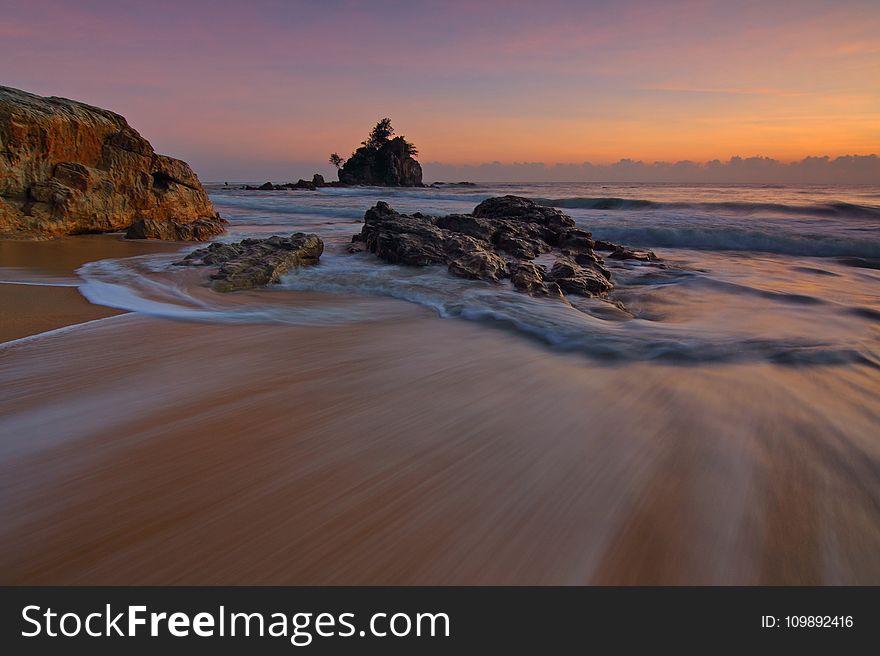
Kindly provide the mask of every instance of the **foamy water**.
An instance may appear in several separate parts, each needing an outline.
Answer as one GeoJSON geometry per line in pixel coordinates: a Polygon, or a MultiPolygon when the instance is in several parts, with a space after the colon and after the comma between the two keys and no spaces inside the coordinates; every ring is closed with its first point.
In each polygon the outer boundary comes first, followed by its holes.
{"type": "Polygon", "coordinates": [[[880,364],[880,270],[880,189],[873,187],[562,185],[545,184],[414,189],[357,188],[263,192],[211,186],[212,201],[232,225],[224,240],[297,231],[316,232],[327,245],[319,265],[288,274],[275,289],[248,296],[247,302],[204,291],[199,280],[171,265],[178,255],[155,255],[88,264],[80,270],[83,294],[95,303],[162,316],[206,321],[279,323],[319,325],[385,318],[386,307],[353,298],[385,295],[430,307],[443,317],[477,321],[522,334],[552,347],[612,360],[657,360],[688,363],[760,360],[788,364],[880,364]],[[659,268],[638,263],[609,262],[616,287],[609,299],[625,308],[601,300],[570,298],[571,304],[521,295],[508,284],[495,285],[451,277],[443,267],[413,268],[383,264],[370,254],[349,255],[344,247],[361,227],[364,210],[383,199],[400,211],[433,213],[468,212],[484,198],[507,193],[524,195],[561,208],[596,237],[655,250],[668,266],[659,268]],[[276,291],[328,292],[339,295],[339,302],[303,307],[276,291]]]}

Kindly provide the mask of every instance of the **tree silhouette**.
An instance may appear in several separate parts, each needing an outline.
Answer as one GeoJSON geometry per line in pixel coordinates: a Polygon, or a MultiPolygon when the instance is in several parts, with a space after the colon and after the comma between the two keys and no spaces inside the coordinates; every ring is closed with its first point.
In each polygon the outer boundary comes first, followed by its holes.
{"type": "Polygon", "coordinates": [[[329,159],[329,163],[333,165],[338,169],[345,164],[345,160],[338,155],[338,154],[334,152],[330,155],[329,159]]]}
{"type": "Polygon", "coordinates": [[[404,142],[404,150],[407,155],[414,158],[418,156],[419,152],[417,147],[413,143],[408,141],[401,135],[404,142]]]}
{"type": "Polygon", "coordinates": [[[394,135],[394,128],[392,127],[390,118],[387,117],[382,119],[375,125],[367,139],[362,144],[368,148],[376,150],[380,149],[384,144],[388,142],[392,135],[394,135]]]}

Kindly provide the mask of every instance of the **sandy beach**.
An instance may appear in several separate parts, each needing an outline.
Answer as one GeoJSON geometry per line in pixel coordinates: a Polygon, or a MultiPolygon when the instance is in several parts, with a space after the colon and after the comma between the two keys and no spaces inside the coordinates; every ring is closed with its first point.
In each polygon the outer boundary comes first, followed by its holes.
{"type": "Polygon", "coordinates": [[[877,488],[876,414],[869,392],[876,384],[876,371],[864,367],[782,368],[758,364],[706,368],[647,365],[605,366],[572,354],[558,354],[519,336],[463,321],[438,319],[430,310],[390,299],[371,299],[396,318],[334,327],[206,324],[127,314],[0,347],[0,478],[3,482],[0,582],[7,584],[825,584],[880,582],[880,500],[877,488]],[[827,394],[830,382],[852,391],[846,396],[827,394]]]}
{"type": "Polygon", "coordinates": [[[123,240],[120,235],[86,235],[35,242],[0,240],[0,305],[3,309],[0,319],[0,343],[72,325],[120,314],[118,310],[90,303],[80,295],[75,286],[80,282],[75,273],[76,269],[88,262],[109,258],[116,258],[178,250],[182,244],[123,240]]]}
{"type": "Polygon", "coordinates": [[[60,287],[40,286],[32,284],[0,284],[0,304],[3,308],[3,312],[0,316],[0,342],[5,342],[72,325],[119,314],[119,311],[91,304],[81,296],[75,287],[60,287]]]}

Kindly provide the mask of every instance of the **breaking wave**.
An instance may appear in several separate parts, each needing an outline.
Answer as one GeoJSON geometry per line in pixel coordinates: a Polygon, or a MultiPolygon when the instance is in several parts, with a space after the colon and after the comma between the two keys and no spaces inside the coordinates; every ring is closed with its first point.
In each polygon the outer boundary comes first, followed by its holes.
{"type": "Polygon", "coordinates": [[[880,242],[875,231],[853,231],[858,236],[846,237],[839,234],[814,232],[798,233],[788,231],[732,226],[704,225],[694,224],[674,226],[668,225],[610,225],[603,222],[596,222],[591,226],[595,238],[637,246],[659,248],[682,248],[707,250],[755,251],[788,255],[816,257],[829,257],[852,256],[866,258],[880,258],[880,242]]]}
{"type": "Polygon", "coordinates": [[[840,218],[844,217],[874,219],[880,219],[880,207],[841,202],[805,205],[791,205],[778,203],[729,201],[685,203],[611,197],[574,197],[552,199],[534,199],[539,203],[550,206],[567,209],[616,210],[695,210],[709,212],[724,212],[740,214],[770,213],[794,216],[807,216],[840,218]]]}

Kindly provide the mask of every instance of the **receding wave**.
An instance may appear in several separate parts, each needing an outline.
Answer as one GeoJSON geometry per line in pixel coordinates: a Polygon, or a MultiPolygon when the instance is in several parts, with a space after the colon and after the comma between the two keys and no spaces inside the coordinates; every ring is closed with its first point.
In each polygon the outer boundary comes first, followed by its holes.
{"type": "MultiPolygon", "coordinates": [[[[325,294],[324,302],[303,305],[295,298],[265,290],[247,296],[217,294],[206,289],[202,283],[181,279],[169,256],[102,261],[85,265],[78,272],[84,281],[81,291],[93,303],[174,319],[226,323],[278,323],[298,325],[330,325],[390,318],[396,310],[370,301],[369,296],[393,297],[433,309],[440,317],[457,318],[483,323],[525,335],[557,350],[578,353],[609,362],[654,361],[681,364],[705,362],[734,362],[754,359],[790,364],[841,364],[857,362],[877,366],[875,354],[846,345],[807,336],[768,339],[714,324],[688,325],[635,318],[608,320],[595,310],[598,306],[614,308],[596,299],[574,301],[577,308],[555,300],[529,297],[509,287],[455,278],[439,267],[411,268],[376,263],[370,256],[327,255],[319,266],[305,268],[286,275],[275,289],[325,294]]],[[[739,285],[719,285],[719,290],[742,295],[739,285]]]]}
{"type": "Polygon", "coordinates": [[[567,209],[622,210],[660,210],[664,209],[683,210],[694,210],[710,212],[724,212],[740,214],[752,214],[762,212],[798,216],[833,217],[837,218],[844,217],[875,219],[880,219],[880,207],[876,206],[855,204],[840,201],[827,203],[807,205],[790,205],[778,203],[731,201],[705,202],[675,202],[613,197],[573,197],[551,199],[539,198],[535,201],[545,205],[567,209]]]}

